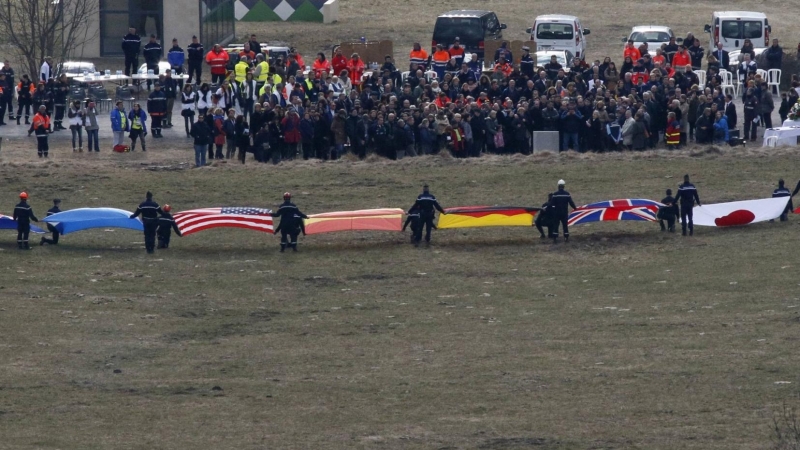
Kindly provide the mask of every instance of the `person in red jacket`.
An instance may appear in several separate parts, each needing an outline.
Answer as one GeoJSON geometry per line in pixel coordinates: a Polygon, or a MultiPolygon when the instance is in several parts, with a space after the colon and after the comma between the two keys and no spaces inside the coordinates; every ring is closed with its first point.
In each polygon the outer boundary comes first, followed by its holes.
{"type": "Polygon", "coordinates": [[[680,44],[678,52],[674,56],[672,60],[672,66],[674,69],[682,71],[687,65],[691,66],[691,58],[685,46],[680,44]]]}
{"type": "Polygon", "coordinates": [[[337,47],[331,65],[332,63],[333,74],[338,76],[343,70],[347,70],[349,62],[347,58],[344,56],[340,47],[337,47]]]}
{"type": "Polygon", "coordinates": [[[623,53],[623,59],[630,56],[633,61],[635,61],[641,58],[641,54],[639,50],[634,46],[634,40],[628,40],[623,53]]]}
{"type": "Polygon", "coordinates": [[[286,117],[282,118],[281,125],[284,137],[284,142],[286,143],[285,150],[286,153],[283,155],[283,159],[293,159],[297,155],[298,145],[301,141],[300,122],[299,115],[293,107],[288,110],[286,117]]]}
{"type": "Polygon", "coordinates": [[[444,91],[440,91],[434,103],[437,107],[439,109],[445,109],[450,102],[451,104],[451,99],[448,97],[444,91]]]}
{"type": "Polygon", "coordinates": [[[320,52],[317,57],[313,64],[313,71],[316,79],[324,78],[322,74],[326,75],[330,73],[331,69],[331,65],[329,60],[327,60],[324,53],[320,52]]]}
{"type": "Polygon", "coordinates": [[[461,119],[458,113],[455,117],[457,122],[452,126],[448,128],[450,132],[450,142],[453,156],[459,158],[466,158],[464,131],[460,121],[461,119]]]}
{"type": "Polygon", "coordinates": [[[365,69],[365,65],[357,53],[353,53],[347,67],[348,72],[349,72],[352,84],[356,88],[360,86],[362,81],[362,77],[365,69]]]}
{"type": "Polygon", "coordinates": [[[206,63],[211,67],[212,83],[215,84],[221,84],[227,74],[227,69],[226,67],[229,60],[229,56],[227,51],[223,50],[219,44],[215,44],[211,51],[210,50],[206,56],[206,63]]]}

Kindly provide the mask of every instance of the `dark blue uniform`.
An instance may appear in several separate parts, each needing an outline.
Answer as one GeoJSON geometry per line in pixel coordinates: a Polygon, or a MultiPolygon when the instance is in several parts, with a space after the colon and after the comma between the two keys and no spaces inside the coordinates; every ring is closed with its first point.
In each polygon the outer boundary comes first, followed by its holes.
{"type": "Polygon", "coordinates": [[[549,201],[542,204],[541,208],[534,221],[535,226],[540,233],[540,237],[543,239],[547,236],[552,236],[553,232],[552,228],[555,221],[555,210],[551,200],[547,200],[549,201]],[[544,227],[547,227],[548,231],[546,235],[544,232],[544,227]]]}
{"type": "Polygon", "coordinates": [[[412,207],[412,209],[408,211],[406,220],[402,229],[404,232],[406,228],[410,223],[412,232],[411,237],[411,242],[417,244],[421,241],[422,236],[423,224],[420,211],[416,207],[412,207]]]}
{"type": "Polygon", "coordinates": [[[553,240],[557,239],[559,232],[559,223],[561,224],[566,242],[569,238],[568,223],[569,211],[568,207],[571,206],[574,210],[576,207],[571,196],[561,185],[558,190],[552,194],[552,198],[551,202],[553,206],[555,214],[555,220],[553,224],[551,236],[553,240]]]}
{"type": "Polygon", "coordinates": [[[38,222],[38,218],[36,218],[30,205],[24,200],[16,205],[13,214],[13,218],[17,223],[17,229],[18,233],[17,240],[19,249],[29,249],[28,238],[29,240],[30,226],[30,222],[33,221],[38,222]]]}
{"type": "Polygon", "coordinates": [[[135,218],[141,215],[144,228],[145,248],[146,246],[147,253],[153,253],[155,248],[156,233],[159,225],[159,215],[163,213],[158,203],[154,202],[151,198],[149,198],[141,203],[136,210],[129,218],[135,218]]]}
{"type": "Polygon", "coordinates": [[[162,211],[161,215],[158,219],[158,226],[157,230],[158,246],[159,249],[168,249],[172,230],[174,230],[178,236],[182,236],[180,231],[173,217],[170,213],[162,211]]]}
{"type": "MultiPolygon", "coordinates": [[[[781,184],[778,188],[774,190],[772,196],[773,198],[780,197],[791,197],[792,195],[790,191],[781,184]]],[[[780,221],[787,221],[789,212],[793,211],[793,203],[791,198],[789,198],[786,207],[780,216],[780,221]]]]}
{"type": "Polygon", "coordinates": [[[281,232],[281,252],[283,252],[287,246],[291,248],[295,251],[297,250],[297,238],[300,232],[305,233],[303,219],[309,218],[300,211],[298,207],[289,200],[285,200],[280,206],[278,210],[272,213],[272,217],[280,217],[280,225],[275,229],[274,234],[281,232]]]}
{"type": "Polygon", "coordinates": [[[658,215],[659,223],[662,231],[674,232],[675,231],[674,227],[678,212],[678,207],[676,203],[676,199],[670,195],[668,195],[660,201],[664,206],[659,208],[658,215]],[[665,227],[664,221],[668,224],[665,227]]]}
{"type": "Polygon", "coordinates": [[[693,236],[693,209],[695,202],[700,205],[699,197],[695,186],[691,183],[687,181],[679,186],[676,198],[680,205],[682,233],[685,236],[687,232],[687,224],[688,226],[689,234],[693,236]]]}
{"type": "MultiPolygon", "coordinates": [[[[47,244],[57,245],[59,240],[60,233],[52,224],[48,223],[47,226],[48,230],[52,233],[52,240],[45,237],[41,237],[40,245],[47,244]]],[[[62,212],[58,206],[54,206],[47,211],[46,217],[62,212]]]]}
{"type": "MultiPolygon", "coordinates": [[[[414,205],[409,210],[417,209],[420,214],[420,218],[426,229],[425,239],[429,244],[431,237],[431,230],[435,227],[433,223],[435,216],[435,211],[439,211],[440,213],[444,213],[443,209],[439,204],[434,196],[426,190],[418,196],[414,205]]],[[[415,241],[419,243],[419,239],[415,241]]]]}

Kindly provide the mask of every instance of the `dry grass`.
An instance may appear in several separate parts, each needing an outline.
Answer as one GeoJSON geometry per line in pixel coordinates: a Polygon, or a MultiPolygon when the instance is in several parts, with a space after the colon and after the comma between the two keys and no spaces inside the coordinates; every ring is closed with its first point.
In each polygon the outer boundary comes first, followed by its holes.
{"type": "MultiPolygon", "coordinates": [[[[237,448],[570,448],[725,449],[769,446],[773,411],[798,390],[796,347],[799,325],[795,251],[797,220],[784,224],[763,224],[737,229],[700,229],[692,240],[659,233],[648,224],[597,224],[575,228],[570,246],[541,244],[531,229],[440,230],[431,249],[409,247],[405,234],[349,233],[305,237],[298,254],[278,254],[276,238],[248,231],[213,231],[173,240],[173,248],[147,258],[138,232],[98,230],[67,235],[58,247],[38,247],[24,255],[14,250],[12,231],[0,242],[0,365],[0,434],[3,448],[237,448]]],[[[60,196],[66,208],[103,205],[133,208],[147,188],[179,210],[212,205],[274,206],[285,189],[294,192],[302,209],[309,213],[355,208],[408,206],[426,180],[445,206],[477,204],[539,204],[556,179],[565,178],[578,203],[625,196],[657,198],[689,171],[706,202],[768,196],[777,177],[800,173],[794,151],[749,149],[697,152],[483,158],[479,161],[434,157],[408,158],[398,162],[296,162],[279,166],[223,164],[202,169],[183,169],[189,150],[155,149],[146,155],[73,155],[60,150],[53,162],[1,163],[3,213],[9,210],[20,188],[31,193],[35,210],[42,216],[50,197],[60,196]]],[[[3,148],[8,160],[24,160],[18,141],[3,148]]]]}
{"type": "Polygon", "coordinates": [[[340,0],[340,23],[330,25],[291,23],[237,23],[238,36],[247,36],[254,31],[261,39],[286,41],[294,45],[305,55],[310,56],[319,51],[329,50],[333,45],[345,40],[358,40],[362,35],[372,40],[391,39],[395,44],[395,58],[400,66],[405,66],[413,41],[429,46],[436,15],[454,9],[485,9],[495,11],[502,22],[508,25],[504,39],[526,39],[525,29],[530,27],[535,17],[542,14],[570,14],[580,17],[585,27],[590,29],[588,54],[593,60],[610,54],[620,64],[623,45],[621,39],[628,35],[632,26],[648,24],[671,26],[678,36],[684,37],[689,31],[701,38],[704,47],[708,47],[708,35],[702,32],[704,24],[710,23],[712,11],[732,9],[759,11],[766,13],[774,30],[773,37],[781,39],[784,49],[791,53],[800,39],[800,34],[793,15],[785,13],[800,5],[799,1],[749,3],[740,1],[726,4],[680,0],[667,3],[646,1],[619,2],[606,0],[588,3],[578,0],[531,2],[492,0],[436,1],[410,0],[402,2],[387,0],[340,0]]]}

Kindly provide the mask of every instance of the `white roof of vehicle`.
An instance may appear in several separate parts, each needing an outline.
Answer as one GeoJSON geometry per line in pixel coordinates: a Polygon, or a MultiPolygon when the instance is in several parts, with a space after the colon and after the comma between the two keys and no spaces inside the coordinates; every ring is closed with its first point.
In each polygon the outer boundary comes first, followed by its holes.
{"type": "Polygon", "coordinates": [[[765,19],[766,15],[760,12],[744,11],[717,11],[712,14],[718,17],[731,17],[754,18],[765,19]]]}
{"type": "Polygon", "coordinates": [[[563,15],[541,15],[536,17],[535,21],[575,21],[579,19],[575,16],[563,15]]]}
{"type": "Polygon", "coordinates": [[[651,25],[643,25],[641,26],[636,26],[632,27],[631,32],[654,31],[662,31],[670,33],[672,31],[670,27],[665,26],[651,25]]]}

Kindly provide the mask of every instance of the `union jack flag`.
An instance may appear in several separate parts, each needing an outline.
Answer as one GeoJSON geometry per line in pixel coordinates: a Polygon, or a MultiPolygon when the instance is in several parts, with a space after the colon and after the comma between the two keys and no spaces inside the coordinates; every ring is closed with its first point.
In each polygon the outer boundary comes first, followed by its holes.
{"type": "Polygon", "coordinates": [[[585,223],[601,221],[617,221],[621,220],[642,221],[656,221],[658,209],[664,205],[656,201],[644,199],[619,199],[587,204],[576,209],[569,215],[568,222],[569,226],[585,223]]]}

